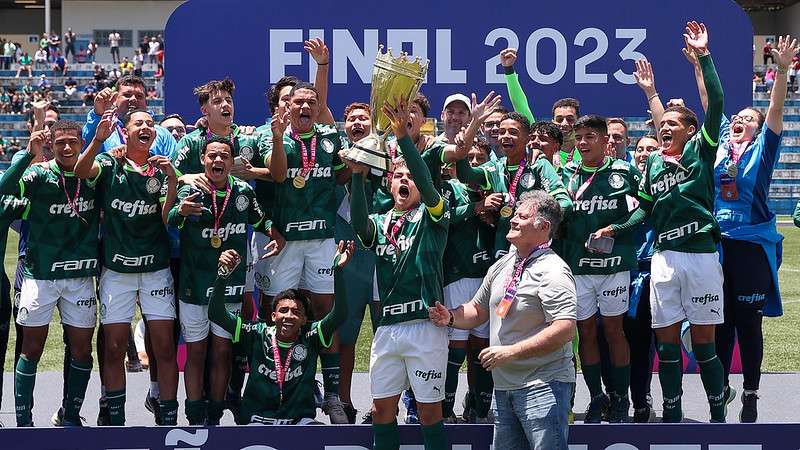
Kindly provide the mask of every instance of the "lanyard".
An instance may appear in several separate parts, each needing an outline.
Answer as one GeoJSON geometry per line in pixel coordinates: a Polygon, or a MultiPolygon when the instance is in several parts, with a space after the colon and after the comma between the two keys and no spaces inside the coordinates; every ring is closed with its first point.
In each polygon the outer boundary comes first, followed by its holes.
{"type": "Polygon", "coordinates": [[[578,187],[577,192],[573,192],[572,187],[573,181],[583,166],[581,166],[575,170],[575,172],[571,175],[567,185],[567,189],[570,195],[574,201],[580,199],[585,192],[591,185],[596,175],[599,171],[601,167],[597,167],[588,180],[584,182],[578,187]]]}
{"type": "Polygon", "coordinates": [[[505,318],[514,302],[516,297],[517,289],[523,271],[533,257],[536,252],[550,247],[549,241],[534,248],[528,256],[524,258],[518,255],[516,259],[514,267],[512,271],[507,277],[504,284],[505,295],[496,308],[496,312],[499,317],[505,318]]]}
{"type": "Polygon", "coordinates": [[[283,398],[283,389],[288,367],[291,361],[292,355],[294,351],[294,345],[289,349],[285,359],[282,363],[281,361],[279,351],[279,346],[275,334],[273,334],[272,339],[273,357],[275,369],[277,373],[276,381],[278,385],[280,394],[280,404],[282,404],[283,398]]]}
{"type": "Polygon", "coordinates": [[[308,153],[307,147],[298,133],[293,130],[291,137],[300,143],[301,150],[302,166],[301,176],[305,177],[310,173],[311,169],[315,166],[316,162],[317,134],[315,133],[311,139],[310,146],[310,156],[308,153]]]}
{"type": "Polygon", "coordinates": [[[508,191],[509,195],[509,199],[507,205],[512,208],[516,203],[516,193],[518,184],[525,169],[527,164],[527,159],[523,158],[518,167],[512,182],[509,187],[508,191]]]}
{"type": "Polygon", "coordinates": [[[226,191],[223,203],[220,211],[217,210],[216,195],[216,185],[214,193],[211,195],[212,203],[212,212],[214,219],[214,232],[215,237],[220,227],[220,222],[226,208],[231,195],[231,183],[226,182],[226,191]]]}
{"type": "Polygon", "coordinates": [[[155,166],[148,163],[148,168],[144,171],[140,169],[140,166],[128,158],[126,157],[127,162],[139,175],[147,177],[153,176],[155,173],[155,166]]]}
{"type": "Polygon", "coordinates": [[[391,233],[389,233],[389,226],[391,222],[392,213],[387,213],[386,217],[384,221],[383,231],[382,232],[386,238],[393,246],[399,250],[399,246],[396,240],[396,237],[402,228],[408,216],[413,210],[407,210],[397,219],[391,229],[391,233]]]}

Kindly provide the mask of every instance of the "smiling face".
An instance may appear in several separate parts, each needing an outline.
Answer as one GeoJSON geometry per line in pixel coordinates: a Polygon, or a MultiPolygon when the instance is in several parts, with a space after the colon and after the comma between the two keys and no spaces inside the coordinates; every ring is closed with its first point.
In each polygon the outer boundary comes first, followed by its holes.
{"type": "Polygon", "coordinates": [[[470,113],[467,105],[460,101],[451,101],[442,112],[441,117],[444,123],[445,131],[449,134],[455,134],[459,132],[461,128],[466,126],[470,119],[470,113]]]}
{"type": "Polygon", "coordinates": [[[290,121],[292,129],[299,133],[306,133],[312,130],[316,122],[319,115],[319,106],[317,93],[309,89],[300,88],[295,90],[290,100],[290,121]]]}
{"type": "Polygon", "coordinates": [[[173,117],[163,121],[161,124],[161,126],[168,130],[176,141],[178,141],[186,135],[186,127],[184,123],[179,119],[177,117],[173,117]]]}
{"type": "Polygon", "coordinates": [[[53,151],[55,159],[60,166],[67,171],[72,171],[79,157],[83,142],[81,138],[80,131],[76,129],[56,129],[53,138],[51,147],[53,151]]]}
{"type": "Polygon", "coordinates": [[[272,320],[275,324],[276,328],[276,338],[284,342],[293,342],[299,335],[300,331],[305,325],[308,319],[306,316],[305,311],[300,301],[289,298],[285,298],[278,301],[271,315],[272,320]]]}
{"type": "Polygon", "coordinates": [[[148,152],[156,138],[155,123],[151,115],[146,112],[135,112],[131,117],[124,129],[127,145],[129,150],[148,152]]]}
{"type": "Polygon", "coordinates": [[[133,84],[131,85],[123,85],[118,88],[118,95],[115,103],[120,115],[138,109],[146,109],[146,94],[144,86],[137,84],[133,84]]]}
{"type": "Polygon", "coordinates": [[[231,93],[223,90],[217,90],[212,92],[206,104],[201,107],[201,111],[208,119],[209,126],[214,128],[230,126],[233,122],[234,112],[234,105],[231,93]]]}
{"type": "Polygon", "coordinates": [[[577,113],[574,107],[569,106],[555,107],[553,121],[560,128],[566,139],[572,133],[574,124],[577,120],[577,113]]]}
{"type": "Polygon", "coordinates": [[[506,236],[507,239],[510,243],[519,248],[526,247],[530,244],[537,245],[542,242],[546,242],[549,238],[549,226],[546,221],[536,219],[536,212],[533,206],[527,207],[523,204],[516,211],[510,222],[510,228],[506,236]]]}
{"type": "Polygon", "coordinates": [[[750,108],[745,108],[736,115],[731,118],[730,131],[730,138],[732,142],[752,141],[758,132],[759,128],[759,122],[760,116],[756,111],[750,108]]]}
{"type": "Polygon", "coordinates": [[[682,152],[685,145],[694,134],[696,130],[693,125],[689,125],[682,119],[682,115],[676,111],[668,111],[662,117],[659,133],[662,143],[662,151],[668,154],[677,154],[682,152]]]}
{"type": "Polygon", "coordinates": [[[498,141],[505,155],[510,159],[517,162],[524,154],[528,137],[524,131],[522,125],[514,119],[507,118],[501,122],[498,141]]]}
{"type": "Polygon", "coordinates": [[[621,123],[614,122],[607,124],[608,130],[608,145],[613,148],[616,155],[623,155],[628,145],[628,136],[627,131],[621,123]]]}
{"type": "Polygon", "coordinates": [[[575,143],[581,154],[581,156],[586,165],[595,166],[604,159],[605,151],[608,144],[608,134],[603,134],[592,128],[582,126],[574,129],[575,137],[575,143]]]}
{"type": "Polygon", "coordinates": [[[404,211],[418,206],[420,202],[420,194],[417,188],[409,170],[405,165],[397,165],[394,170],[391,182],[391,193],[395,203],[394,209],[400,211],[404,211]]]}
{"type": "Polygon", "coordinates": [[[554,138],[545,133],[535,131],[530,134],[528,144],[532,149],[539,150],[545,154],[549,160],[552,160],[553,156],[560,148],[559,142],[554,138]]]}
{"type": "Polygon", "coordinates": [[[498,144],[498,139],[500,131],[500,123],[502,119],[504,113],[499,112],[495,112],[491,114],[482,125],[481,128],[486,139],[492,147],[497,146],[498,144]]]}
{"type": "Polygon", "coordinates": [[[636,146],[634,153],[634,158],[637,168],[643,173],[645,166],[649,154],[658,150],[659,146],[658,141],[655,139],[647,137],[640,139],[636,146]]]}
{"type": "Polygon", "coordinates": [[[371,129],[371,119],[369,114],[365,109],[358,108],[351,110],[345,119],[345,131],[348,138],[352,143],[357,142],[370,133],[371,129]]]}
{"type": "Polygon", "coordinates": [[[224,186],[231,169],[233,161],[231,154],[231,149],[229,145],[221,142],[210,142],[207,146],[203,156],[203,161],[205,174],[214,185],[219,187],[224,186]]]}

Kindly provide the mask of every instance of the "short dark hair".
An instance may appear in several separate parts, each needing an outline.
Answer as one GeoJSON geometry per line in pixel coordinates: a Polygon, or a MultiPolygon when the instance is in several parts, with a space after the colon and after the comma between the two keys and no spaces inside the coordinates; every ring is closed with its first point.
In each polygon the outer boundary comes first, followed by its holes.
{"type": "Polygon", "coordinates": [[[273,299],[271,306],[273,311],[275,311],[279,302],[283,300],[292,300],[299,303],[304,311],[307,319],[313,319],[313,308],[310,300],[300,289],[288,289],[278,293],[273,299]]]}
{"type": "Polygon", "coordinates": [[[208,146],[213,143],[219,143],[224,144],[228,146],[232,155],[234,146],[229,138],[222,136],[214,136],[210,138],[205,140],[201,154],[205,154],[208,146]]]}
{"type": "Polygon", "coordinates": [[[61,130],[73,130],[77,131],[78,137],[82,140],[82,130],[83,126],[78,122],[70,120],[58,120],[54,125],[50,127],[50,136],[52,140],[54,140],[56,131],[61,130]]]}
{"type": "Polygon", "coordinates": [[[473,147],[477,148],[481,150],[489,156],[491,151],[491,147],[487,140],[484,137],[476,136],[473,142],[473,147]]]}
{"type": "Polygon", "coordinates": [[[562,107],[570,107],[575,110],[576,116],[580,116],[580,103],[577,99],[573,98],[564,98],[556,101],[553,105],[552,110],[553,116],[556,109],[562,107]]]}
{"type": "Polygon", "coordinates": [[[278,82],[271,86],[266,93],[271,115],[274,114],[278,107],[280,100],[280,92],[283,88],[288,86],[293,87],[300,81],[296,76],[284,76],[278,80],[278,82]]]}
{"type": "MultiPolygon", "coordinates": [[[[687,125],[695,127],[695,132],[699,131],[698,130],[698,119],[696,114],[690,109],[684,106],[674,106],[667,108],[664,112],[664,114],[671,112],[675,112],[679,114],[682,121],[687,125]]],[[[660,124],[656,124],[655,123],[656,127],[660,127],[660,124]]]]}
{"type": "Polygon", "coordinates": [[[636,142],[635,146],[639,146],[638,145],[642,140],[646,139],[650,139],[654,140],[658,142],[658,137],[652,134],[647,134],[645,135],[640,137],[636,142]]]}
{"type": "Polygon", "coordinates": [[[418,92],[414,99],[413,98],[412,103],[416,104],[420,109],[425,117],[427,117],[429,113],[430,109],[430,101],[422,92],[418,92]]]}
{"type": "Polygon", "coordinates": [[[124,75],[117,80],[114,87],[118,90],[124,86],[141,86],[143,90],[146,90],[146,85],[143,79],[137,76],[133,75],[124,75]]]}
{"type": "Polygon", "coordinates": [[[293,86],[290,92],[290,96],[294,95],[297,90],[303,89],[313,91],[319,101],[319,92],[315,86],[311,83],[305,82],[300,81],[293,86]]]}
{"type": "Polygon", "coordinates": [[[530,134],[536,133],[543,134],[552,138],[558,142],[559,146],[563,145],[563,133],[559,127],[553,123],[548,121],[538,121],[531,125],[530,130],[530,134]]]}
{"type": "Polygon", "coordinates": [[[601,134],[608,134],[606,118],[598,115],[585,115],[578,118],[573,127],[576,131],[579,128],[588,128],[601,134]]]}
{"type": "Polygon", "coordinates": [[[233,95],[235,90],[234,82],[229,78],[226,77],[224,80],[213,80],[208,82],[203,85],[197,87],[193,90],[193,94],[197,96],[200,106],[206,105],[214,91],[223,91],[233,95]]]}
{"type": "Polygon", "coordinates": [[[361,102],[354,102],[345,107],[344,112],[343,119],[346,120],[349,114],[354,110],[361,109],[365,110],[369,114],[371,113],[371,109],[369,104],[361,102]]]}
{"type": "Polygon", "coordinates": [[[123,116],[123,125],[126,127],[131,120],[133,115],[137,113],[145,113],[150,114],[150,112],[145,109],[138,108],[131,111],[130,111],[123,116]]]}
{"type": "Polygon", "coordinates": [[[507,108],[502,105],[498,105],[492,110],[491,114],[498,113],[504,114],[504,115],[508,113],[509,111],[507,108]]]}
{"type": "Polygon", "coordinates": [[[617,117],[611,117],[606,119],[606,124],[608,125],[615,124],[619,124],[623,126],[625,129],[627,133],[628,130],[628,126],[625,120],[621,118],[617,117]]]}
{"type": "Polygon", "coordinates": [[[514,112],[509,112],[502,117],[501,122],[507,120],[512,120],[517,122],[523,127],[523,132],[526,136],[530,134],[530,123],[528,119],[520,113],[514,112]]]}
{"type": "Polygon", "coordinates": [[[187,124],[180,114],[174,113],[175,114],[170,114],[162,118],[160,122],[159,121],[159,125],[163,124],[164,122],[170,119],[177,119],[182,123],[185,125],[187,124]]]}
{"type": "Polygon", "coordinates": [[[752,111],[757,115],[758,121],[758,127],[760,130],[765,121],[765,117],[764,113],[754,107],[746,107],[748,108],[743,108],[752,111]]]}

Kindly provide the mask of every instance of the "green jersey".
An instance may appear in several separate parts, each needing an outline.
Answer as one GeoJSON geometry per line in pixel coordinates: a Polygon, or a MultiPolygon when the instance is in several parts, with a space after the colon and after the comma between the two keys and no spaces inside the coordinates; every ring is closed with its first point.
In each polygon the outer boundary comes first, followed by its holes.
{"type": "Polygon", "coordinates": [[[162,218],[162,204],[166,200],[167,190],[166,175],[158,169],[151,177],[140,174],[148,167],[133,168],[129,163],[122,164],[106,152],[96,156],[96,161],[100,168],[97,187],[104,215],[102,224],[103,236],[103,266],[113,271],[125,273],[142,273],[151,272],[167,268],[169,264],[170,251],[167,231],[162,218]]]}
{"type": "MultiPolygon", "coordinates": [[[[194,200],[203,205],[203,213],[199,216],[182,217],[178,212],[180,204],[185,197],[199,191],[189,186],[183,186],[179,191],[176,203],[169,214],[169,224],[180,228],[181,256],[179,299],[187,303],[205,305],[212,290],[212,285],[216,276],[219,256],[222,251],[232,249],[238,252],[244,259],[247,254],[247,224],[254,225],[254,230],[266,233],[270,225],[263,215],[252,188],[242,180],[229,176],[230,195],[226,206],[223,210],[226,194],[225,189],[215,191],[216,207],[221,215],[216,231],[211,194],[203,194],[194,200]],[[217,248],[212,247],[212,239],[215,235],[221,240],[221,246],[217,248]]],[[[246,265],[242,264],[226,279],[225,294],[225,301],[229,303],[241,303],[245,283],[246,265]]]]}
{"type": "Polygon", "coordinates": [[[25,211],[28,207],[29,203],[27,199],[20,199],[10,195],[2,195],[0,198],[0,254],[5,255],[8,233],[11,228],[11,224],[14,220],[21,219],[25,211]]]}
{"type": "Polygon", "coordinates": [[[372,214],[369,218],[373,225],[374,234],[369,242],[363,242],[364,246],[376,252],[376,271],[381,309],[380,326],[428,318],[427,308],[443,298],[443,279],[442,262],[447,239],[450,220],[449,206],[445,200],[442,217],[434,218],[425,204],[421,204],[415,209],[402,213],[392,210],[384,214],[372,214]],[[402,226],[396,230],[399,219],[403,221],[402,226]]]}
{"type": "MultiPolygon", "coordinates": [[[[275,201],[275,183],[271,181],[256,179],[254,186],[256,196],[264,213],[271,218],[275,201]]],[[[270,123],[261,126],[256,129],[259,141],[259,152],[255,161],[253,161],[253,165],[257,167],[261,166],[266,167],[265,150],[271,148],[272,132],[270,123]]]]}
{"type": "MultiPolygon", "coordinates": [[[[437,190],[441,190],[442,184],[441,174],[445,156],[445,150],[447,143],[438,139],[429,139],[427,146],[421,153],[422,158],[430,173],[434,186],[437,190]]],[[[390,191],[391,173],[379,177],[372,174],[368,177],[373,191],[371,213],[382,214],[387,212],[393,208],[394,200],[390,191]]],[[[398,154],[396,147],[397,143],[395,139],[389,142],[389,148],[390,156],[398,154]]]]}
{"type": "Polygon", "coordinates": [[[604,227],[624,221],[636,207],[636,196],[641,177],[638,171],[628,162],[607,157],[599,168],[589,168],[573,161],[562,168],[562,180],[573,201],[573,212],[565,221],[562,227],[560,254],[575,275],[606,275],[638,268],[632,233],[617,233],[611,254],[592,253],[587,250],[585,244],[591,234],[604,227]]]}
{"type": "MultiPolygon", "coordinates": [[[[337,205],[335,201],[336,172],[346,167],[337,154],[342,148],[340,136],[335,127],[317,124],[313,132],[295,139],[289,131],[284,134],[283,143],[288,165],[287,179],[275,185],[274,221],[277,228],[287,241],[294,241],[332,238],[334,234],[337,205]],[[312,163],[312,142],[316,145],[313,164],[304,175],[302,151],[305,147],[307,162],[312,163]],[[298,184],[298,180],[303,180],[302,184],[298,184]]],[[[265,157],[270,158],[272,149],[272,139],[265,143],[265,157]]]]}
{"type": "MultiPolygon", "coordinates": [[[[178,150],[175,154],[174,161],[176,172],[179,177],[185,174],[196,174],[205,172],[202,160],[203,147],[206,141],[215,135],[205,128],[199,128],[181,138],[177,145],[178,150]]],[[[229,137],[233,142],[232,157],[240,156],[251,163],[255,167],[263,167],[263,160],[256,157],[259,153],[259,134],[246,135],[242,134],[239,127],[235,124],[231,126],[232,132],[229,137]]]]}
{"type": "MultiPolygon", "coordinates": [[[[548,193],[556,199],[560,196],[564,197],[564,201],[568,202],[563,184],[551,163],[544,158],[539,158],[532,164],[526,164],[523,172],[519,177],[516,187],[514,205],[510,205],[514,212],[522,201],[527,191],[542,190],[548,193]]],[[[484,179],[482,188],[498,193],[506,194],[505,202],[510,201],[510,187],[517,175],[520,165],[509,165],[506,156],[494,161],[489,161],[478,167],[484,172],[484,179]]],[[[495,259],[506,253],[510,246],[506,236],[510,228],[510,221],[513,216],[503,217],[501,215],[498,220],[494,244],[495,259]]]]}
{"type": "Polygon", "coordinates": [[[443,184],[443,195],[450,205],[451,219],[447,243],[443,258],[444,284],[447,285],[464,278],[483,278],[486,274],[493,261],[493,250],[494,230],[479,219],[475,212],[474,204],[482,199],[482,195],[457,180],[449,180],[443,184]]]}

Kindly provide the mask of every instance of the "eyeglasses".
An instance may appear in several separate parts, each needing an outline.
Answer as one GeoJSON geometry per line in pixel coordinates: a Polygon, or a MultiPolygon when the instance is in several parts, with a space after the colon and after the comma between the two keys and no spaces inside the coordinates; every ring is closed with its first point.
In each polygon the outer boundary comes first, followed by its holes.
{"type": "Polygon", "coordinates": [[[735,115],[731,117],[731,122],[735,122],[739,121],[743,123],[748,123],[752,122],[757,121],[757,118],[753,116],[743,116],[735,115]]]}
{"type": "Polygon", "coordinates": [[[182,126],[172,126],[170,127],[164,127],[171,133],[175,131],[176,131],[179,133],[186,133],[186,128],[182,126]]]}

